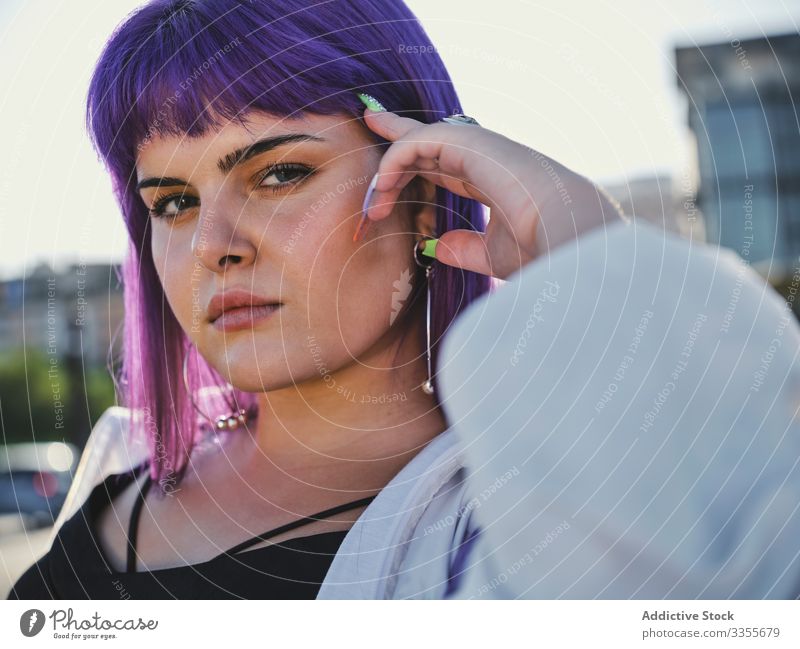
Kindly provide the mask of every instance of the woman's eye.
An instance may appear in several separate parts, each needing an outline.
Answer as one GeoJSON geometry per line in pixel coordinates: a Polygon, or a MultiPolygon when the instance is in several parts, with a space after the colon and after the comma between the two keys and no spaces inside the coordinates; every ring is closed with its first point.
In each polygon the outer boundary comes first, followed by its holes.
{"type": "Polygon", "coordinates": [[[164,217],[170,218],[176,216],[182,211],[196,205],[197,198],[183,194],[174,194],[163,198],[156,201],[151,209],[148,210],[150,215],[157,218],[164,217]],[[172,205],[177,209],[166,209],[172,205]]]}
{"type": "MultiPolygon", "coordinates": [[[[287,186],[296,185],[300,182],[314,173],[313,169],[305,165],[299,164],[280,163],[270,167],[261,174],[260,186],[277,192],[287,186]]],[[[183,194],[172,194],[157,200],[148,211],[151,216],[157,218],[163,217],[173,218],[185,210],[198,205],[198,198],[183,194]]]]}
{"type": "Polygon", "coordinates": [[[282,188],[287,185],[298,184],[299,181],[310,175],[314,171],[305,165],[281,163],[271,166],[262,176],[260,186],[275,190],[282,188]]]}

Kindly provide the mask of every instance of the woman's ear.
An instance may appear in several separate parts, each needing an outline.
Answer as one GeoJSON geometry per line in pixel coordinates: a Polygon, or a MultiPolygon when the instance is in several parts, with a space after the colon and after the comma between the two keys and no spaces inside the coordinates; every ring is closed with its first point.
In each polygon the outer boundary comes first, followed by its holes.
{"type": "Polygon", "coordinates": [[[431,182],[417,175],[406,187],[410,215],[412,219],[414,231],[419,233],[428,238],[436,237],[436,186],[431,182]]]}

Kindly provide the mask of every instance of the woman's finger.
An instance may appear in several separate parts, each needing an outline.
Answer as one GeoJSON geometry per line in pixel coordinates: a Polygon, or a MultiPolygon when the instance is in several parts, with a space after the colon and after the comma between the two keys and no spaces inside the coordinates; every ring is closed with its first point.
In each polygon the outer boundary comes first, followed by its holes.
{"type": "Polygon", "coordinates": [[[421,159],[427,160],[426,167],[437,168],[444,144],[432,134],[429,126],[423,125],[405,133],[402,140],[394,142],[384,154],[380,161],[377,172],[379,176],[375,189],[379,192],[385,192],[399,187],[403,181],[407,183],[409,179],[403,177],[402,173],[407,170],[423,171],[416,163],[421,159]]]}
{"type": "Polygon", "coordinates": [[[477,231],[462,229],[446,231],[438,240],[435,249],[435,258],[442,263],[455,267],[487,275],[493,275],[485,234],[477,231]]]}
{"type": "Polygon", "coordinates": [[[418,164],[413,168],[405,171],[397,172],[393,174],[397,179],[395,184],[391,189],[380,192],[374,189],[369,198],[367,212],[369,220],[377,221],[387,217],[392,211],[403,190],[414,178],[418,176],[455,194],[471,199],[482,200],[483,196],[479,191],[459,178],[439,171],[422,170],[418,164]]]}
{"type": "Polygon", "coordinates": [[[366,124],[371,130],[385,139],[392,141],[397,140],[411,130],[425,124],[411,118],[403,117],[395,113],[385,111],[377,112],[367,108],[363,114],[366,124]]]}
{"type": "Polygon", "coordinates": [[[372,202],[376,209],[368,209],[369,219],[379,220],[389,215],[392,210],[390,204],[397,199],[404,188],[417,175],[422,175],[435,184],[470,198],[463,193],[463,186],[459,191],[456,177],[447,182],[446,178],[453,170],[440,168],[440,159],[445,145],[440,139],[424,134],[432,132],[427,124],[405,133],[402,139],[393,143],[381,159],[378,168],[378,177],[372,202]]]}
{"type": "MultiPolygon", "coordinates": [[[[385,204],[392,198],[397,198],[400,189],[414,177],[405,172],[412,171],[420,175],[429,174],[425,177],[435,184],[466,198],[475,199],[492,208],[502,200],[502,195],[490,196],[487,192],[502,194],[502,188],[508,184],[508,176],[511,171],[502,163],[509,156],[494,144],[490,133],[478,127],[467,127],[444,124],[432,124],[419,127],[408,132],[390,146],[381,158],[378,168],[378,179],[375,186],[376,201],[385,204]],[[480,188],[472,181],[471,177],[480,178],[484,188],[480,188]]],[[[385,207],[368,214],[372,220],[379,220],[392,212],[385,207]]]]}

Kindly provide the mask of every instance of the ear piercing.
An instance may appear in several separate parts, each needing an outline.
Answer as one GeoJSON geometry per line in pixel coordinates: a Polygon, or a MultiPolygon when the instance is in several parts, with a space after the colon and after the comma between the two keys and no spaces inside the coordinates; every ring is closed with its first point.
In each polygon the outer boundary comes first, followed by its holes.
{"type": "Polygon", "coordinates": [[[438,239],[425,240],[424,249],[420,250],[419,243],[414,243],[414,259],[417,264],[425,269],[425,275],[427,299],[426,308],[426,352],[428,377],[420,386],[426,394],[431,395],[435,392],[432,380],[431,361],[431,276],[433,272],[433,264],[435,249],[438,239]]]}

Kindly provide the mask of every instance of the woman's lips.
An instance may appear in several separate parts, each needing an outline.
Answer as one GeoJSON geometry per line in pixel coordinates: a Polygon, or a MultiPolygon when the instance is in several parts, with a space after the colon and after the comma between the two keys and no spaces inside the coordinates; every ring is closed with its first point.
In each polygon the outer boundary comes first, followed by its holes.
{"type": "Polygon", "coordinates": [[[281,304],[273,304],[269,305],[259,305],[238,307],[225,310],[212,324],[217,331],[223,331],[228,332],[252,328],[257,324],[262,322],[269,317],[280,308],[281,304]]]}

